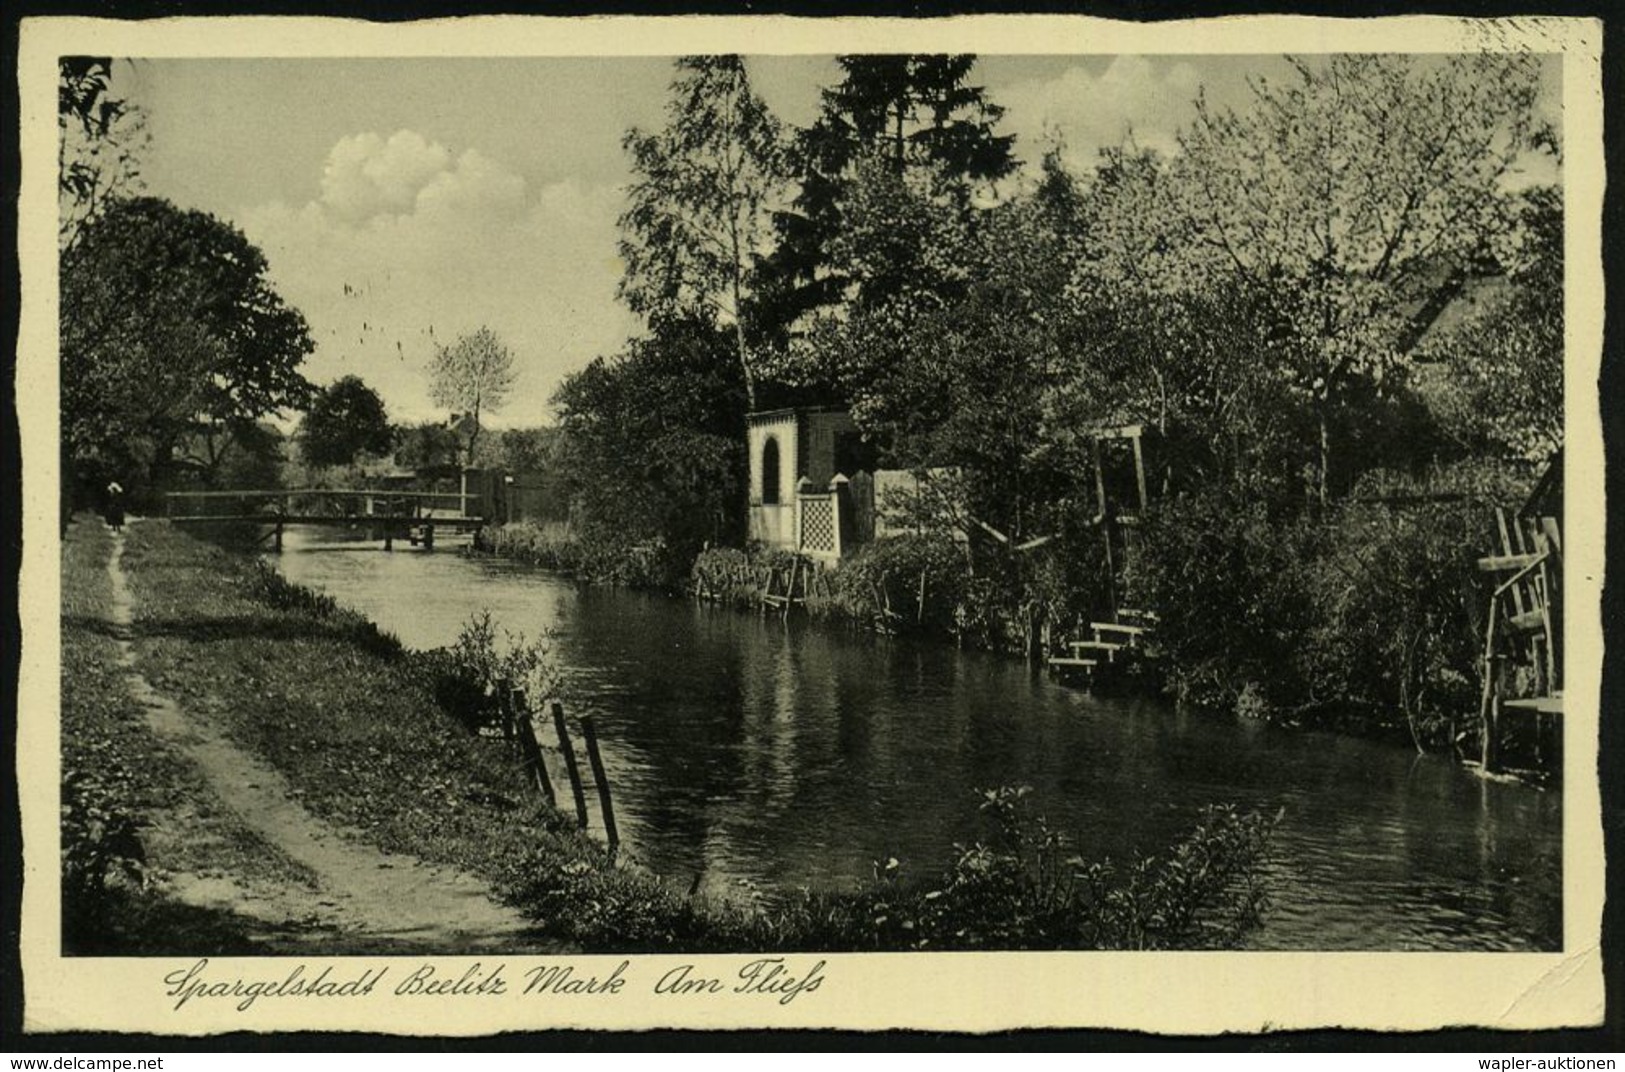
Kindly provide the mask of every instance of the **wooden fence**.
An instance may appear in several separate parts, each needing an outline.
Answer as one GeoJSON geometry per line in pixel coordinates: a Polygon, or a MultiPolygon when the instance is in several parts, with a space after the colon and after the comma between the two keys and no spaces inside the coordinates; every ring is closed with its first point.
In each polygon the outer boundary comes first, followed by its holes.
{"type": "MultiPolygon", "coordinates": [[[[592,779],[590,786],[584,781],[563,706],[559,701],[550,704],[555,745],[567,777],[578,826],[583,830],[590,828],[586,791],[590,787],[596,792],[604,835],[612,855],[619,849],[619,839],[610,786],[600,751],[593,715],[583,715],[577,720],[592,779]]],[[[558,808],[558,800],[528,698],[524,690],[505,682],[498,687],[494,699],[502,734],[523,772],[525,781],[542,796],[550,807],[558,808]]]]}

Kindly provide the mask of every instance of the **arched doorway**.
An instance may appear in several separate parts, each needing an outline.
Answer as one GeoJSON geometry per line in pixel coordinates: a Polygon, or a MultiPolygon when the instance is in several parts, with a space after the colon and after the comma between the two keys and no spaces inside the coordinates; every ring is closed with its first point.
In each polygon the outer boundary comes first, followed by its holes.
{"type": "Polygon", "coordinates": [[[768,436],[762,448],[761,502],[767,505],[777,505],[780,501],[780,453],[776,437],[768,436]]]}

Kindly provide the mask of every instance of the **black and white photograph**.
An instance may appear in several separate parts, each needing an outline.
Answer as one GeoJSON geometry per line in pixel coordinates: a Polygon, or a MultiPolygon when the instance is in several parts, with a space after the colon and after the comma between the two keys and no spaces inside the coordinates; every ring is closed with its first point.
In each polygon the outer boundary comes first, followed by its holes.
{"type": "Polygon", "coordinates": [[[515,19],[437,40],[374,25],[346,55],[319,21],[252,38],[63,24],[29,58],[55,74],[56,124],[23,82],[35,192],[55,173],[55,244],[24,264],[50,297],[18,364],[28,471],[37,628],[55,632],[19,753],[30,851],[26,947],[67,977],[130,968],[117,1008],[49,1006],[70,1025],[221,1031],[390,1014],[409,1032],[460,1031],[444,1017],[517,1024],[937,1024],[906,986],[1040,972],[1044,995],[1001,1002],[970,986],[970,1025],[1112,1025],[1178,964],[1186,989],[1280,969],[1281,1007],[1213,996],[1217,1027],[1362,1023],[1340,1010],[1342,973],[1482,980],[1484,1015],[1577,1026],[1600,1014],[1597,753],[1601,492],[1594,390],[1600,340],[1600,89],[1585,22],[1385,29],[1384,47],[1264,21],[1206,51],[1201,34],[1066,21],[1035,39],[878,24],[844,44],[835,25],[752,49],[753,27],[715,33],[638,19],[635,55],[601,24],[585,46],[515,19]],[[1571,991],[1527,989],[1561,964],[1571,991]],[[864,987],[901,977],[894,1010],[864,987]]]}

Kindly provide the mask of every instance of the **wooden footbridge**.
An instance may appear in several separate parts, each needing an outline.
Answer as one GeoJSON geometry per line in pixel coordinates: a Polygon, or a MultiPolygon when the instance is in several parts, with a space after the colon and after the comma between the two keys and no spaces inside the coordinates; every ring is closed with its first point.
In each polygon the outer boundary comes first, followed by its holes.
{"type": "Polygon", "coordinates": [[[331,526],[352,529],[364,527],[382,541],[384,550],[393,550],[394,539],[405,538],[412,544],[433,551],[439,536],[450,534],[477,536],[488,519],[468,509],[478,498],[469,493],[386,489],[303,489],[196,491],[172,492],[165,494],[166,519],[177,524],[249,524],[263,527],[275,550],[282,550],[284,529],[289,525],[331,526]]]}

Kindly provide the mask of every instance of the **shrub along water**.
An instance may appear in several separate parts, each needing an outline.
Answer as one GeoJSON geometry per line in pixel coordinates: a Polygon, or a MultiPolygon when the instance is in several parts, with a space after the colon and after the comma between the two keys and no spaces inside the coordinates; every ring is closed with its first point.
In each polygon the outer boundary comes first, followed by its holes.
{"type": "Polygon", "coordinates": [[[1407,484],[1378,493],[1353,495],[1320,514],[1272,512],[1259,501],[1218,488],[1182,495],[1157,505],[1144,527],[1130,582],[1132,599],[1158,609],[1166,685],[1177,697],[1194,704],[1289,723],[1303,722],[1406,736],[1420,749],[1455,745],[1457,720],[1476,708],[1476,661],[1482,634],[1480,582],[1474,562],[1489,544],[1491,505],[1518,502],[1522,491],[1504,472],[1462,470],[1419,489],[1407,484]]]}
{"type": "Polygon", "coordinates": [[[616,585],[643,589],[670,590],[678,586],[679,577],[672,567],[664,545],[658,542],[624,547],[597,541],[585,540],[574,534],[551,531],[527,522],[514,522],[482,530],[476,549],[528,564],[569,574],[585,582],[616,585]]]}

